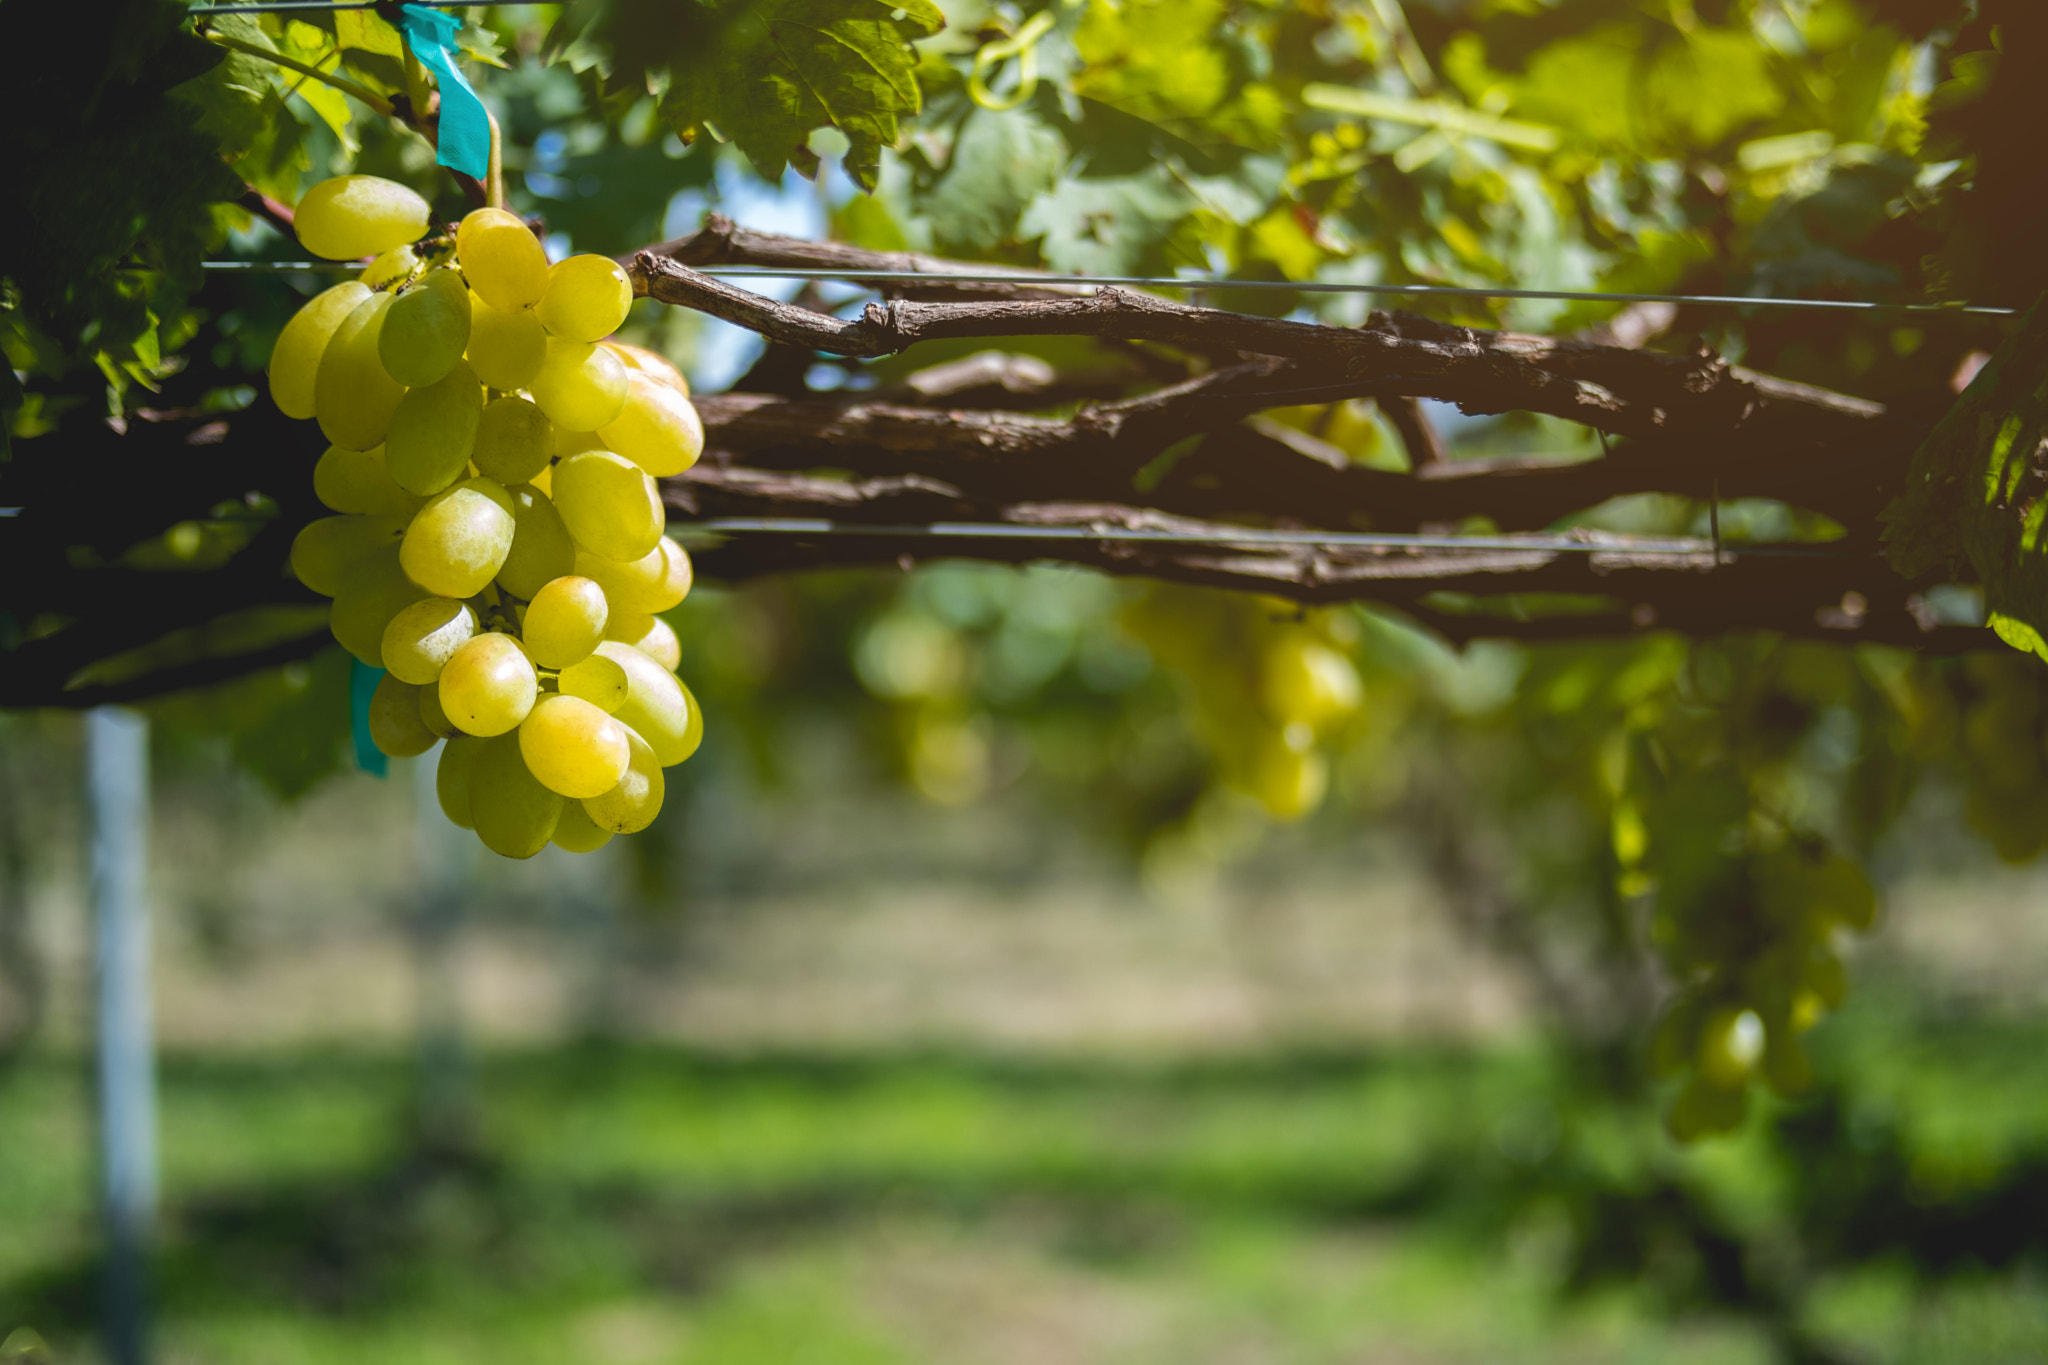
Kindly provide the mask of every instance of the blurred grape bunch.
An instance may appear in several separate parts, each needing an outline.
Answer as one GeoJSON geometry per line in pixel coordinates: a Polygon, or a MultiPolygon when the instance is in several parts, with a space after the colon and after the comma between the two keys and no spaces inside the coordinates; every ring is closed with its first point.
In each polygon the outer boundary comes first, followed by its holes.
{"type": "Polygon", "coordinates": [[[1221,782],[1253,798],[1274,820],[1298,820],[1321,806],[1329,788],[1328,742],[1340,735],[1364,702],[1361,682],[1348,652],[1359,640],[1356,616],[1348,610],[1305,612],[1287,601],[1152,585],[1123,613],[1123,627],[1182,682],[1190,704],[1193,727],[1212,756],[1221,782]]]}

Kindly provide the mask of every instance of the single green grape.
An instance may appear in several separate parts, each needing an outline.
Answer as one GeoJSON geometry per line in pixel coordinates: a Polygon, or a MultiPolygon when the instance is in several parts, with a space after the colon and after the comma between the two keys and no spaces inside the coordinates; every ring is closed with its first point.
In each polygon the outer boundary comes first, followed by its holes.
{"type": "Polygon", "coordinates": [[[636,833],[650,826],[661,809],[665,793],[665,779],[659,759],[644,739],[629,727],[623,727],[629,746],[628,764],[615,785],[606,792],[583,800],[582,807],[592,821],[602,829],[616,833],[636,833]]]}
{"type": "Polygon", "coordinates": [[[558,677],[558,688],[563,694],[579,697],[597,706],[608,714],[616,714],[630,696],[630,681],[624,668],[617,661],[594,652],[584,658],[562,669],[558,677]]]}
{"type": "Polygon", "coordinates": [[[654,477],[671,477],[695,465],[705,442],[700,417],[688,397],[640,372],[629,373],[626,398],[619,415],[598,430],[604,447],[628,458],[654,477]]]}
{"type": "Polygon", "coordinates": [[[575,546],[550,498],[530,484],[506,489],[513,503],[514,533],[511,547],[498,573],[498,585],[515,597],[530,600],[550,581],[574,572],[575,546]]]}
{"type": "Polygon", "coordinates": [[[627,273],[610,258],[593,254],[578,254],[557,263],[549,269],[547,289],[535,307],[540,320],[552,335],[580,342],[597,342],[616,330],[624,320],[633,300],[633,289],[627,273]]]}
{"type": "Polygon", "coordinates": [[[686,701],[682,685],[674,675],[646,655],[618,642],[604,641],[593,652],[620,664],[628,678],[628,696],[615,713],[618,719],[645,739],[663,767],[672,766],[688,756],[691,705],[686,701]]]}
{"type": "MultiPolygon", "coordinates": [[[[455,736],[447,739],[437,764],[436,779],[436,798],[446,818],[460,828],[474,829],[474,822],[471,816],[470,778],[475,759],[485,742],[474,738],[455,736]]],[[[422,688],[422,698],[435,693],[436,689],[422,688]]]]}
{"type": "Polygon", "coordinates": [[[368,450],[385,441],[386,429],[405,389],[385,371],[377,353],[382,323],[393,300],[390,294],[375,293],[362,300],[337,327],[321,356],[314,386],[314,414],[325,437],[333,444],[356,450],[368,450]]]}
{"type": "Polygon", "coordinates": [[[533,707],[539,684],[532,662],[518,641],[503,633],[491,632],[477,635],[456,650],[443,669],[437,683],[442,706],[449,719],[466,734],[482,737],[500,736],[515,728],[533,707]]]}
{"type": "Polygon", "coordinates": [[[578,854],[592,852],[606,845],[613,837],[612,832],[597,825],[588,814],[582,802],[565,800],[550,842],[566,852],[578,854]]]}
{"type": "Polygon", "coordinates": [[[547,332],[531,309],[507,311],[494,308],[473,292],[471,296],[471,328],[467,357],[481,380],[492,388],[507,391],[523,389],[535,379],[546,357],[547,332]]]}
{"type": "Polygon", "coordinates": [[[386,469],[382,445],[367,451],[356,451],[330,445],[314,468],[314,489],[317,498],[330,509],[339,512],[409,519],[424,501],[399,487],[386,469]]]}
{"type": "Polygon", "coordinates": [[[551,459],[552,426],[536,405],[517,394],[506,394],[489,402],[483,407],[471,457],[480,472],[508,485],[523,484],[549,466],[551,459]]]}
{"type": "Polygon", "coordinates": [[[630,612],[613,612],[607,620],[605,638],[632,646],[673,672],[680,666],[681,658],[680,642],[673,627],[660,616],[630,612]]]}
{"type": "Polygon", "coordinates": [[[409,605],[431,594],[407,577],[399,561],[399,545],[393,544],[375,551],[352,566],[342,578],[330,612],[330,627],[335,637],[354,657],[373,667],[382,667],[382,645],[384,632],[392,618],[409,605]]]}
{"type": "Polygon", "coordinates": [[[561,670],[589,656],[603,639],[608,610],[605,591],[590,579],[571,575],[551,580],[531,599],[522,626],[523,638],[538,664],[546,668],[561,670]]]}
{"type": "Polygon", "coordinates": [[[421,754],[433,747],[436,738],[423,722],[419,710],[417,685],[404,682],[388,673],[378,682],[368,707],[367,722],[372,741],[381,752],[391,757],[409,757],[421,754]]]}
{"type": "Polygon", "coordinates": [[[402,541],[401,561],[408,576],[438,596],[459,599],[477,595],[495,578],[510,551],[515,533],[514,501],[494,480],[478,477],[455,485],[432,497],[409,524],[402,541]]]}
{"type": "Polygon", "coordinates": [[[441,705],[437,686],[422,685],[419,690],[419,707],[422,721],[432,733],[443,738],[452,738],[461,736],[463,732],[449,719],[441,705]]]}
{"type": "Polygon", "coordinates": [[[421,260],[410,243],[393,248],[381,254],[359,273],[357,280],[373,289],[381,289],[404,280],[420,268],[421,260]]]}
{"type": "Polygon", "coordinates": [[[324,180],[307,191],[295,206],[293,228],[301,244],[314,255],[335,261],[378,255],[424,236],[430,224],[430,209],[425,199],[404,185],[371,175],[348,175],[324,180]]]}
{"type": "Polygon", "coordinates": [[[349,569],[378,550],[397,545],[404,534],[404,522],[393,517],[350,515],[318,519],[305,527],[295,537],[290,553],[290,565],[299,582],[322,596],[335,597],[349,569]]]}
{"type": "Polygon", "coordinates": [[[553,501],[572,537],[584,549],[598,557],[627,565],[656,550],[665,530],[666,512],[654,480],[636,465],[618,455],[603,451],[589,451],[570,456],[556,464],[553,475],[553,501]]]}
{"type": "Polygon", "coordinates": [[[630,755],[625,727],[595,705],[576,697],[557,693],[540,697],[518,729],[521,751],[529,771],[547,788],[573,800],[598,796],[616,787],[627,770],[630,755]]]}
{"type": "Polygon", "coordinates": [[[471,288],[494,309],[510,312],[528,308],[540,301],[548,286],[548,265],[542,245],[523,221],[509,212],[495,208],[479,208],[466,215],[457,228],[457,258],[471,288]]]}
{"type": "Polygon", "coordinates": [[[474,611],[464,602],[436,596],[411,604],[392,618],[382,637],[382,658],[389,675],[418,686],[436,682],[452,654],[477,633],[478,622],[474,611]]]}
{"type": "Polygon", "coordinates": [[[423,497],[440,493],[463,475],[473,452],[483,408],[484,391],[466,362],[458,360],[448,373],[436,383],[406,392],[391,417],[385,443],[385,465],[394,481],[404,490],[423,497]]]}
{"type": "Polygon", "coordinates": [[[520,739],[517,733],[505,733],[484,741],[471,763],[469,775],[469,814],[478,837],[493,851],[510,858],[531,858],[547,845],[559,819],[565,798],[541,784],[529,771],[522,756],[520,739]]]}
{"type": "Polygon", "coordinates": [[[330,287],[307,302],[290,318],[274,345],[269,364],[269,386],[274,403],[289,417],[302,420],[315,416],[315,387],[321,359],[335,332],[357,307],[373,295],[371,290],[361,283],[350,281],[330,287]]]}
{"type": "Polygon", "coordinates": [[[470,293],[456,269],[444,267],[428,271],[419,281],[394,298],[379,335],[379,359],[389,375],[412,389],[431,385],[445,376],[462,358],[470,339],[471,321],[470,293]]]}
{"type": "Polygon", "coordinates": [[[592,431],[614,420],[623,409],[627,388],[626,370],[613,353],[588,343],[549,337],[544,361],[528,387],[535,401],[557,427],[569,431],[592,431]]]}
{"type": "Polygon", "coordinates": [[[652,614],[668,610],[683,602],[692,584],[692,567],[685,550],[665,534],[646,555],[625,564],[583,551],[577,555],[576,572],[599,583],[612,606],[624,612],[652,614]]]}

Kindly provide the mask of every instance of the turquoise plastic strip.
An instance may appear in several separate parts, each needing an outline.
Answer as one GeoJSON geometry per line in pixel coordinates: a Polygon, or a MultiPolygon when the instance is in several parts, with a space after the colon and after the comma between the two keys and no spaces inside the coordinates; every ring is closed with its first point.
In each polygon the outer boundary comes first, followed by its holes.
{"type": "Polygon", "coordinates": [[[352,660],[350,683],[351,732],[356,761],[359,768],[380,778],[387,775],[388,759],[372,740],[369,725],[369,709],[371,700],[386,671],[371,667],[358,660],[352,660]]]}
{"type": "Polygon", "coordinates": [[[454,38],[463,25],[455,16],[415,4],[402,5],[398,22],[413,53],[436,77],[440,91],[437,162],[482,181],[488,176],[490,125],[484,106],[455,61],[454,38]]]}

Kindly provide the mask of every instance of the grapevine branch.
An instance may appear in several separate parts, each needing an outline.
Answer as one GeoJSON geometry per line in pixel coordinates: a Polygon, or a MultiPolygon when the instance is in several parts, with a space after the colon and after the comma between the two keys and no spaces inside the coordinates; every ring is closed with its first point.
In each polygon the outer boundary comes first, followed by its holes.
{"type": "MultiPolygon", "coordinates": [[[[779,391],[699,395],[706,455],[663,489],[675,517],[817,518],[879,532],[855,535],[733,534],[692,544],[701,577],[731,581],[815,568],[899,565],[933,558],[1063,562],[1111,573],[1264,593],[1306,603],[1375,602],[1451,639],[1603,639],[1668,628],[1698,635],[1750,630],[1950,652],[1986,643],[1982,630],[1943,624],[1878,555],[1877,520],[1943,405],[1909,395],[1883,404],[1743,370],[1702,348],[1645,349],[1673,318],[1630,313],[1585,336],[1554,338],[1459,327],[1404,313],[1374,313],[1361,328],[1324,327],[1194,306],[1140,291],[1046,283],[894,282],[848,316],[760,296],[698,269],[723,263],[845,272],[909,269],[943,276],[973,265],[750,232],[713,215],[701,232],[622,257],[640,294],[746,326],[770,342],[756,381],[779,391]],[[1776,499],[1833,518],[1846,533],[1831,555],[1773,558],[1736,544],[1717,555],[1651,556],[1588,533],[1589,554],[1531,546],[1438,548],[1228,544],[1233,528],[1440,533],[1481,519],[1504,534],[1542,530],[1621,495],[1776,499]],[[1535,412],[1568,419],[1601,435],[1601,456],[1453,459],[1418,404],[1426,398],[1478,413],[1535,412]],[[1407,469],[1366,466],[1320,434],[1273,419],[1270,410],[1343,399],[1375,403],[1407,453],[1407,469]],[[816,392],[803,379],[821,357],[850,366],[941,341],[950,349],[882,386],[816,392]],[[933,522],[1179,533],[1211,544],[1080,536],[1056,541],[903,533],[933,522]],[[1096,359],[1068,371],[1000,347],[1006,338],[1054,335],[1093,338],[1096,359]],[[962,358],[959,342],[991,343],[962,358]]],[[[242,414],[145,414],[122,430],[66,427],[64,458],[21,461],[5,474],[5,502],[25,510],[0,522],[0,569],[10,618],[29,627],[0,672],[0,706],[94,704],[209,682],[320,648],[323,629],[244,653],[204,654],[125,682],[77,688],[112,658],[200,632],[222,616],[316,603],[284,570],[290,535],[321,511],[309,496],[320,436],[261,402],[242,414]],[[279,511],[223,568],[169,572],[122,564],[123,551],[178,519],[217,516],[220,505],[270,499],[279,511]],[[112,476],[135,492],[112,517],[95,488],[112,476]]]]}

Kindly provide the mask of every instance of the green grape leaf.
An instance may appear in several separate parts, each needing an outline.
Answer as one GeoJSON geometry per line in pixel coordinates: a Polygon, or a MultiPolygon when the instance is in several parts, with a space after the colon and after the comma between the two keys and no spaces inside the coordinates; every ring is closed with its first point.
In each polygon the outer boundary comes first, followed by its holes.
{"type": "Polygon", "coordinates": [[[1043,237],[1041,252],[1050,268],[1068,273],[1139,274],[1149,252],[1193,206],[1193,199],[1165,167],[1156,166],[1139,174],[1113,177],[1069,177],[1036,197],[1020,219],[1019,229],[1024,235],[1043,237]]]}
{"type": "Polygon", "coordinates": [[[1037,195],[1054,189],[1068,154],[1063,138],[1025,107],[998,112],[975,108],[968,113],[954,140],[947,170],[918,204],[939,241],[984,251],[1016,236],[1020,214],[1037,195]]]}
{"type": "Polygon", "coordinates": [[[1983,586],[1991,626],[2007,644],[2048,657],[2048,539],[2042,526],[2048,514],[2048,485],[2036,464],[2048,423],[2048,308],[2038,302],[1914,454],[1904,491],[1883,513],[1891,564],[1911,580],[1972,570],[1983,586]]]}
{"type": "Polygon", "coordinates": [[[373,12],[362,10],[344,10],[335,12],[334,21],[339,46],[396,58],[403,57],[402,40],[394,27],[373,12]]]}
{"type": "Polygon", "coordinates": [[[880,150],[898,140],[901,119],[918,113],[922,104],[911,41],[942,29],[944,18],[930,0],[741,0],[682,7],[645,0],[615,0],[594,18],[571,14],[550,44],[565,51],[583,42],[590,65],[609,68],[609,81],[619,89],[666,87],[660,110],[677,134],[688,142],[704,131],[736,144],[765,178],[778,179],[787,165],[814,176],[818,160],[806,145],[813,130],[833,126],[847,137],[846,170],[864,189],[873,190],[879,173],[880,150]]]}

